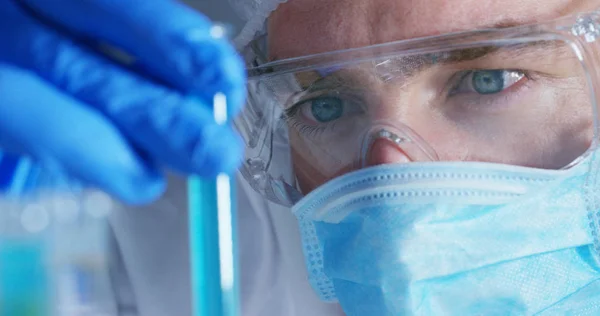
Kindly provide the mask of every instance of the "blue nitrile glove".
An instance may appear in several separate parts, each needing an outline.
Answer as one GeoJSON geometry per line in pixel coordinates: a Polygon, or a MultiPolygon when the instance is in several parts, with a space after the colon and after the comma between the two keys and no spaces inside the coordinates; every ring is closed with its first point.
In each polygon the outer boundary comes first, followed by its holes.
{"type": "Polygon", "coordinates": [[[241,59],[227,42],[210,37],[211,22],[190,9],[172,0],[25,0],[29,5],[70,29],[119,47],[136,57],[141,67],[165,84],[161,84],[112,63],[106,58],[78,45],[23,13],[13,0],[0,0],[0,149],[27,155],[47,164],[61,167],[70,175],[90,185],[99,187],[129,203],[145,203],[157,198],[164,189],[163,167],[181,172],[209,176],[236,168],[242,152],[241,143],[231,128],[215,125],[212,110],[213,97],[218,91],[226,94],[230,117],[240,111],[245,94],[245,76],[241,59]]]}

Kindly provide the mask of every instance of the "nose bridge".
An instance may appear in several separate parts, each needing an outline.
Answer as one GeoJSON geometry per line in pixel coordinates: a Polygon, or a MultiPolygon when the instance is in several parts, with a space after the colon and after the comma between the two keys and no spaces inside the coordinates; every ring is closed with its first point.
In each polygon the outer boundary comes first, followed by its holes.
{"type": "Polygon", "coordinates": [[[373,126],[365,135],[363,141],[360,160],[362,163],[362,167],[384,164],[399,163],[404,163],[420,161],[435,161],[439,160],[436,152],[417,134],[405,124],[397,121],[391,122],[386,122],[380,121],[373,126]]]}
{"type": "Polygon", "coordinates": [[[419,60],[399,63],[394,60],[381,62],[374,67],[378,78],[377,91],[377,97],[372,98],[374,104],[371,104],[370,115],[371,124],[363,139],[360,161],[362,161],[362,167],[373,165],[396,163],[404,163],[418,161],[437,161],[438,157],[435,151],[413,128],[417,126],[425,127],[430,119],[426,114],[422,113],[424,107],[420,106],[429,97],[422,92],[418,84],[411,75],[413,70],[420,67],[419,60]]]}
{"type": "Polygon", "coordinates": [[[401,75],[396,74],[386,78],[379,78],[377,86],[371,94],[370,114],[371,120],[375,122],[382,121],[397,121],[402,122],[408,126],[412,126],[409,122],[415,123],[424,115],[423,108],[419,105],[424,103],[426,96],[417,82],[414,82],[412,78],[403,74],[401,75]]]}
{"type": "Polygon", "coordinates": [[[363,86],[361,91],[367,91],[369,129],[363,134],[359,160],[362,167],[373,165],[396,163],[405,163],[413,161],[433,161],[438,160],[437,153],[412,129],[417,125],[422,127],[427,125],[428,117],[427,113],[423,113],[423,107],[418,105],[426,101],[430,97],[422,92],[419,83],[413,75],[415,70],[421,67],[421,60],[404,57],[400,60],[386,60],[374,62],[362,78],[363,86]]]}

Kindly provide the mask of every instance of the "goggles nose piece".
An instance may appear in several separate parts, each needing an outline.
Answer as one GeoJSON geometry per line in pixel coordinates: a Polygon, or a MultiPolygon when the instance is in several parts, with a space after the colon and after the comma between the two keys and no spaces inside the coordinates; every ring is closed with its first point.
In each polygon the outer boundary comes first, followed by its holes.
{"type": "Polygon", "coordinates": [[[407,142],[411,142],[411,138],[401,137],[389,131],[384,128],[383,128],[377,132],[375,136],[375,137],[380,138],[384,138],[388,139],[392,141],[396,144],[400,146],[403,143],[407,142]]]}
{"type": "Polygon", "coordinates": [[[369,166],[394,163],[407,163],[412,161],[402,149],[403,142],[404,143],[412,141],[407,138],[399,136],[384,129],[383,129],[375,134],[367,154],[366,163],[369,166]]]}
{"type": "Polygon", "coordinates": [[[361,168],[376,165],[398,163],[433,161],[439,160],[435,151],[419,136],[411,129],[406,126],[378,125],[367,132],[364,138],[360,158],[361,164],[361,168]]]}

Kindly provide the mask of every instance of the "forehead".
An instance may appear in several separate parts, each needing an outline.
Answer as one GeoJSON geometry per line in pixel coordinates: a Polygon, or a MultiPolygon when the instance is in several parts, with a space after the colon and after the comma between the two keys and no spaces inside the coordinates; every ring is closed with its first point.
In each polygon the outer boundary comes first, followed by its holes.
{"type": "Polygon", "coordinates": [[[270,54],[273,59],[287,58],[342,49],[359,47],[399,40],[493,26],[500,26],[531,23],[545,21],[576,12],[594,10],[600,6],[600,0],[418,0],[337,0],[333,1],[313,0],[290,0],[278,8],[269,19],[269,32],[270,54]]]}

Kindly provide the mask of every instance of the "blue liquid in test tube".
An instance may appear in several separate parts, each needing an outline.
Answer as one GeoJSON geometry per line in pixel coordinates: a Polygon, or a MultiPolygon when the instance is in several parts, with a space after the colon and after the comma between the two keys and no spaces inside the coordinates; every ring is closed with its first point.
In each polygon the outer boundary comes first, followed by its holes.
{"type": "MultiPolygon", "coordinates": [[[[235,195],[233,182],[230,176],[226,174],[219,174],[216,179],[201,179],[193,176],[189,181],[189,222],[193,315],[198,316],[239,316],[238,290],[236,236],[235,195]]],[[[225,124],[227,120],[226,97],[219,93],[214,96],[214,105],[215,121],[219,124],[225,124]]]]}

